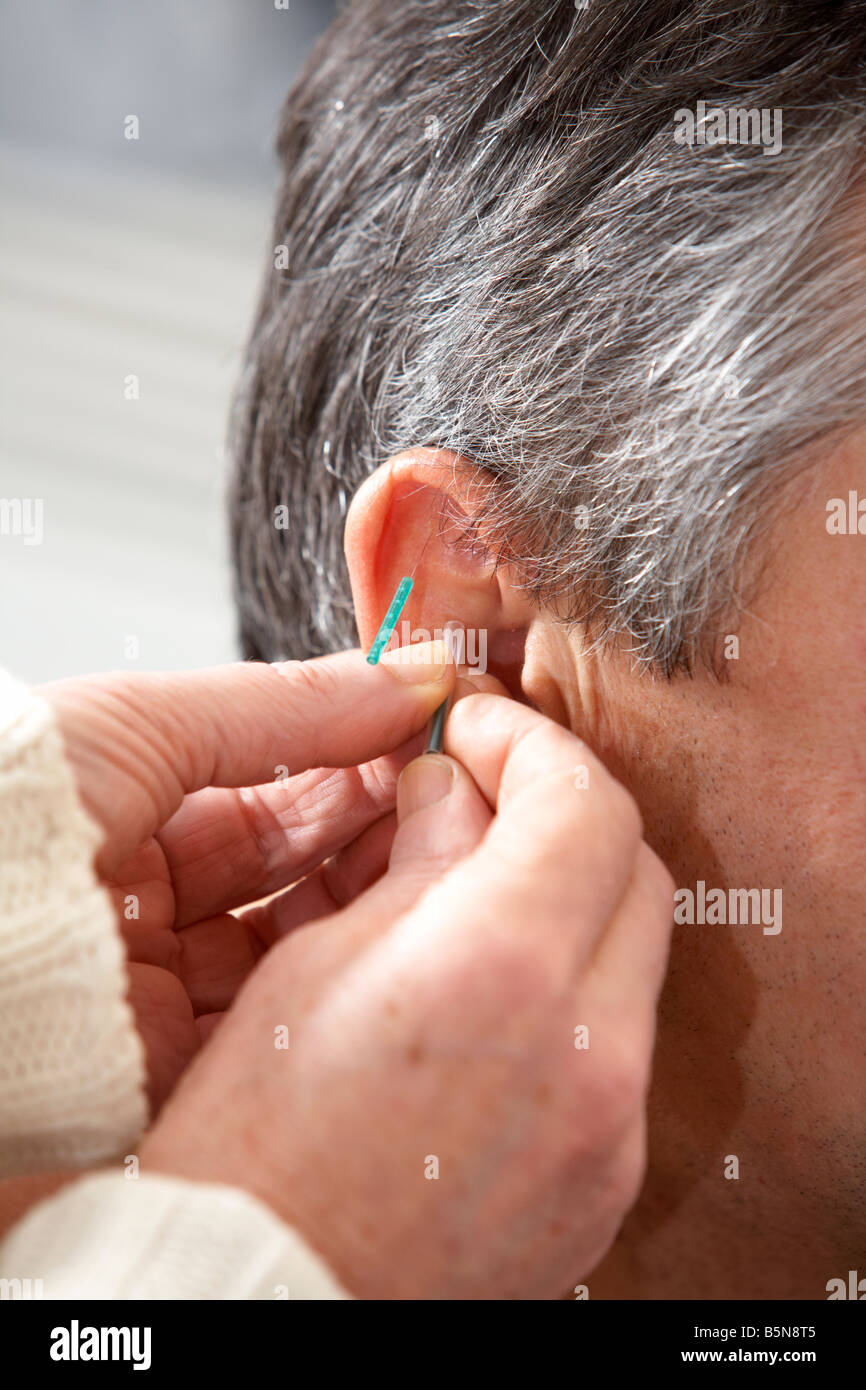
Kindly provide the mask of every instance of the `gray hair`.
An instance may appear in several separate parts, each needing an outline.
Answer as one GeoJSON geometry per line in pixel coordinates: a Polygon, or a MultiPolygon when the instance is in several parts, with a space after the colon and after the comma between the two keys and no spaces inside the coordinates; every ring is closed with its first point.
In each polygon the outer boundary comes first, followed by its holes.
{"type": "Polygon", "coordinates": [[[626,639],[638,659],[668,672],[690,665],[714,641],[714,626],[736,608],[756,539],[818,440],[856,425],[866,406],[866,286],[862,221],[854,216],[866,126],[866,4],[647,0],[494,0],[357,0],[334,23],[284,106],[278,143],[283,169],[273,240],[288,248],[289,267],[267,273],[234,414],[233,542],[244,651],[265,659],[321,653],[357,641],[341,542],[346,504],[363,479],[390,454],[421,443],[452,450],[493,482],[476,517],[488,547],[559,620],[582,624],[595,642],[626,639]],[[774,156],[746,143],[685,146],[674,139],[674,112],[700,102],[784,113],[783,148],[774,156]],[[277,506],[288,506],[289,530],[273,527],[277,506]]]}

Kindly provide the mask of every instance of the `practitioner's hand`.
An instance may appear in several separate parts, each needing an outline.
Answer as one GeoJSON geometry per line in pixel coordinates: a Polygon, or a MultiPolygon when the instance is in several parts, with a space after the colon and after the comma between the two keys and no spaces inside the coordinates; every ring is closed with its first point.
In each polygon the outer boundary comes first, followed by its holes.
{"type": "Polygon", "coordinates": [[[357,650],[305,663],[241,664],[191,673],[99,676],[53,683],[38,690],[54,709],[85,807],[106,833],[96,868],[114,896],[129,955],[130,995],[147,1053],[150,1096],[155,1111],[268,944],[254,929],[258,919],[240,920],[231,912],[315,871],[303,886],[308,917],[322,915],[346,900],[331,894],[328,859],[353,842],[371,880],[384,868],[395,823],[393,812],[398,771],[420,746],[420,733],[435,707],[453,689],[454,669],[443,642],[405,648],[402,663],[387,655],[373,668],[357,650]]]}
{"type": "MultiPolygon", "coordinates": [[[[248,1188],[303,1233],[355,1295],[390,1298],[550,1297],[589,1272],[605,1252],[639,1189],[645,1162],[645,1111],[658,997],[667,958],[673,906],[673,881],[644,841],[634,801],[578,739],[535,712],[495,695],[478,694],[457,703],[448,722],[447,757],[421,757],[403,772],[398,795],[399,820],[388,872],[330,919],[290,933],[261,961],[206,1049],[190,1068],[142,1149],[142,1166],[248,1188]]],[[[363,860],[349,856],[342,866],[340,893],[349,900],[363,884],[363,860]]],[[[284,921],[295,912],[296,889],[257,910],[265,920],[284,921]]]]}

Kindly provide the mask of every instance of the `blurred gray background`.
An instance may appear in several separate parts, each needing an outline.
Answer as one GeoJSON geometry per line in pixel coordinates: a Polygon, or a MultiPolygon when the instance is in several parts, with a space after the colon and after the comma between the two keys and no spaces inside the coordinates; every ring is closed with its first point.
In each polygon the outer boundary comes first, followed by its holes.
{"type": "Polygon", "coordinates": [[[325,0],[290,0],[286,11],[269,0],[211,0],[198,6],[177,0],[2,0],[0,15],[0,664],[31,681],[96,670],[199,666],[237,657],[227,555],[224,439],[228,404],[270,244],[269,220],[277,172],[272,148],[279,103],[335,8],[325,0]],[[32,523],[42,502],[42,541],[24,535],[27,513],[14,505],[28,498],[32,523]],[[127,117],[138,117],[139,139],[124,138],[127,117]]]}

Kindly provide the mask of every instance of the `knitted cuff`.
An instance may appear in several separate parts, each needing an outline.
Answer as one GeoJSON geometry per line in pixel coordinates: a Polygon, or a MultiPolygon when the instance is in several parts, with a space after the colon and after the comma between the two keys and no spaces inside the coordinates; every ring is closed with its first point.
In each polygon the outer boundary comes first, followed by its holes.
{"type": "Polygon", "coordinates": [[[330,1300],[351,1298],[301,1237],[252,1196],[228,1186],[193,1182],[163,1175],[143,1175],[131,1180],[115,1172],[79,1180],[36,1208],[16,1226],[0,1249],[0,1278],[27,1281],[46,1299],[242,1300],[330,1300]]]}
{"type": "Polygon", "coordinates": [[[125,954],[110,899],[95,877],[93,860],[102,836],[82,809],[60,735],[47,704],[0,671],[0,1175],[92,1165],[133,1147],[146,1121],[143,1050],[126,997],[125,954]]]}

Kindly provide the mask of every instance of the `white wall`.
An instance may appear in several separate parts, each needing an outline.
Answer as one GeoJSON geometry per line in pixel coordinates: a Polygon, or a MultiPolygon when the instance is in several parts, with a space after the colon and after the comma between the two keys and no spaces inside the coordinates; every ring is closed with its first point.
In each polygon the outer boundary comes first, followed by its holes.
{"type": "Polygon", "coordinates": [[[245,0],[219,0],[212,11],[175,5],[125,6],[52,2],[6,9],[0,22],[0,472],[0,498],[42,500],[42,543],[28,545],[9,520],[0,540],[0,663],[31,681],[100,669],[199,666],[236,656],[226,545],[224,434],[228,404],[267,251],[274,168],[269,151],[278,102],[331,7],[294,3],[288,13],[245,0]],[[123,139],[123,119],[132,112],[140,118],[140,141],[123,139]],[[127,377],[139,378],[140,399],[125,399],[127,377]]]}

